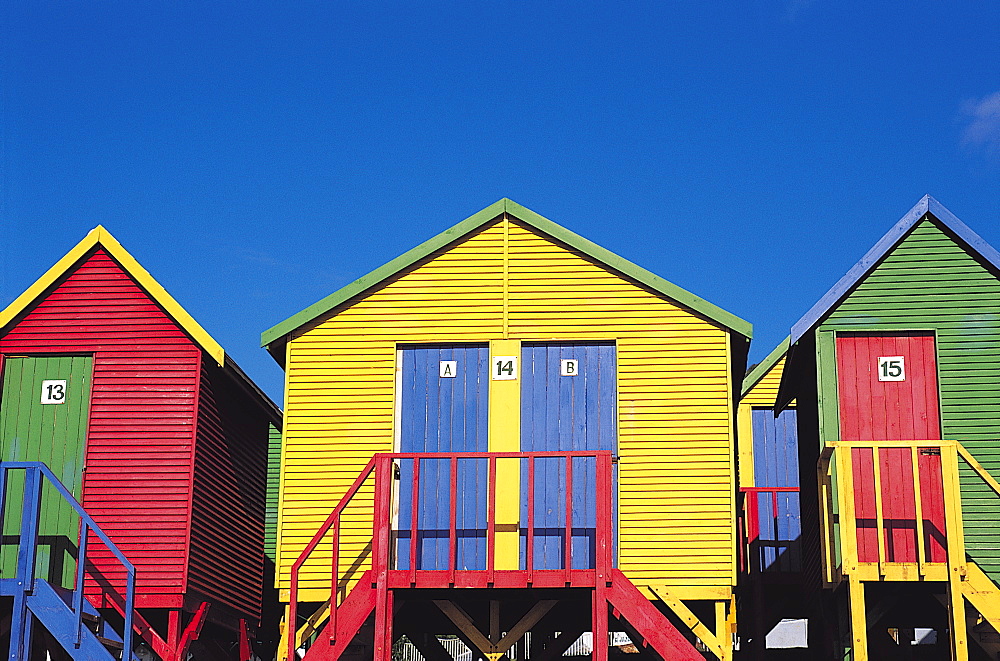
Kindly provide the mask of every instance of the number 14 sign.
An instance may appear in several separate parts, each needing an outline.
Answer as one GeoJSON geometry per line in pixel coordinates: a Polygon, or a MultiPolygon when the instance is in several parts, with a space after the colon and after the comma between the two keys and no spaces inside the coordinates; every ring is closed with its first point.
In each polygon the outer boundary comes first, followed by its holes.
{"type": "Polygon", "coordinates": [[[878,381],[905,381],[905,362],[903,356],[889,356],[887,357],[878,357],[878,381]]]}

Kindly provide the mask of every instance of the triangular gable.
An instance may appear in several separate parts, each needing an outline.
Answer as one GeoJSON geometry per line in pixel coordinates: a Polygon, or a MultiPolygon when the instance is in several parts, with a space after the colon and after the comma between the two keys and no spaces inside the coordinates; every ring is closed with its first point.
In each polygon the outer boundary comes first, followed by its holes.
{"type": "Polygon", "coordinates": [[[226,366],[226,352],[121,245],[105,228],[98,226],[89,232],[84,238],[0,313],[0,330],[5,329],[37,300],[44,295],[87,254],[98,245],[105,250],[174,321],[196,344],[213,358],[219,366],[226,366]]]}
{"type": "Polygon", "coordinates": [[[791,328],[790,342],[792,346],[831,312],[852,289],[859,283],[895,248],[914,226],[928,214],[932,216],[959,238],[984,260],[1000,271],[1000,253],[990,245],[930,195],[926,195],[906,214],[791,328]]]}
{"type": "Polygon", "coordinates": [[[261,344],[273,351],[273,344],[283,341],[296,330],[358,295],[373,288],[424,258],[475,231],[505,213],[526,224],[577,250],[604,265],[644,285],[674,301],[747,338],[752,336],[752,325],[728,312],[603,248],[524,207],[508,199],[504,198],[337,291],[261,334],[261,344]]]}
{"type": "Polygon", "coordinates": [[[787,353],[790,345],[790,338],[786,337],[766,358],[752,369],[745,377],[742,383],[741,392],[741,397],[747,395],[770,371],[787,353]]]}

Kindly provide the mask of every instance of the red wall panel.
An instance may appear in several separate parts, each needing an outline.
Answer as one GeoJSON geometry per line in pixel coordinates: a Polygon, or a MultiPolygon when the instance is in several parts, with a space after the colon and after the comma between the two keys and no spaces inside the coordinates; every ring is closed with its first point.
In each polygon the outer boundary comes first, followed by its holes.
{"type": "MultiPolygon", "coordinates": [[[[842,333],[837,335],[836,346],[841,439],[847,441],[914,440],[937,440],[941,439],[934,335],[930,333],[911,332],[907,333],[842,333]],[[879,381],[877,369],[879,357],[904,356],[905,381],[879,381]]],[[[913,563],[916,559],[916,506],[911,453],[908,448],[882,448],[878,451],[883,513],[885,521],[884,558],[889,561],[913,563]]],[[[943,562],[946,558],[944,531],[944,508],[940,456],[918,452],[918,467],[924,518],[926,561],[943,562]]],[[[858,549],[860,561],[878,562],[878,546],[874,481],[874,455],[871,449],[857,447],[853,452],[855,502],[858,530],[858,549]]]]}
{"type": "MultiPolygon", "coordinates": [[[[0,339],[0,352],[10,354],[58,352],[93,353],[94,373],[83,491],[83,504],[138,568],[139,606],[179,606],[185,589],[196,403],[202,352],[105,251],[97,250],[79,265],[0,339]]],[[[117,564],[92,537],[94,563],[119,586],[123,579],[117,564]]]]}
{"type": "Polygon", "coordinates": [[[268,418],[229,377],[213,365],[204,365],[199,402],[199,421],[196,453],[189,586],[213,601],[214,616],[226,620],[221,606],[259,618],[264,565],[264,517],[266,485],[268,418]]]}

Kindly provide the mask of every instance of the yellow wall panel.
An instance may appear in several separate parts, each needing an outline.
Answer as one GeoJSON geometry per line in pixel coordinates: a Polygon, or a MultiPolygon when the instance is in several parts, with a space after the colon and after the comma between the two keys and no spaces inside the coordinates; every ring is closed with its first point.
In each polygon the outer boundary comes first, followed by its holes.
{"type": "MultiPolygon", "coordinates": [[[[504,217],[487,225],[304,328],[289,342],[285,436],[279,546],[279,586],[287,589],[290,564],[375,451],[393,451],[396,344],[431,342],[586,340],[614,340],[617,344],[619,407],[619,567],[638,584],[668,584],[678,589],[729,590],[735,577],[733,431],[729,331],[521,223],[504,217]]],[[[362,493],[345,521],[341,568],[365,569],[371,530],[371,489],[362,493]]],[[[301,586],[318,590],[329,585],[329,546],[312,562],[301,586]]]]}

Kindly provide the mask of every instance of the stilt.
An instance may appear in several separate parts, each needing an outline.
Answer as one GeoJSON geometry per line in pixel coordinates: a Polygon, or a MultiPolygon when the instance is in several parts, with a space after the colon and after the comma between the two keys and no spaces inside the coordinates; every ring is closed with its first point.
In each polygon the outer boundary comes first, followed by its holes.
{"type": "Polygon", "coordinates": [[[951,656],[951,661],[968,661],[968,643],[965,601],[959,578],[952,571],[948,585],[948,610],[949,620],[951,656]]]}
{"type": "Polygon", "coordinates": [[[608,615],[607,589],[603,581],[599,581],[593,593],[592,612],[592,661],[607,661],[609,648],[608,615]]]}
{"type": "Polygon", "coordinates": [[[852,575],[849,579],[849,608],[851,620],[852,644],[852,661],[868,661],[867,628],[866,608],[863,583],[852,575]]]}

